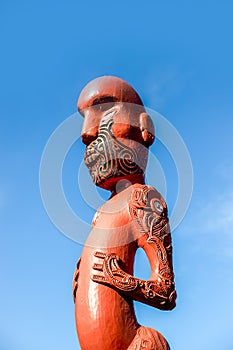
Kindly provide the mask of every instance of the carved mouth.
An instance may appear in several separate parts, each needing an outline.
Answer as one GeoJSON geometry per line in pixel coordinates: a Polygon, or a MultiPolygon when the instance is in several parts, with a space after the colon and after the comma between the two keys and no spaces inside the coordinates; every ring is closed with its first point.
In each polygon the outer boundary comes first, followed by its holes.
{"type": "Polygon", "coordinates": [[[84,155],[84,161],[86,165],[87,166],[89,167],[93,165],[98,163],[99,165],[103,163],[104,163],[103,160],[103,156],[97,152],[91,151],[93,152],[86,152],[84,155]]]}
{"type": "Polygon", "coordinates": [[[85,154],[84,157],[84,161],[86,165],[90,165],[95,162],[96,162],[97,158],[96,154],[92,153],[88,154],[85,154]]]}
{"type": "Polygon", "coordinates": [[[101,151],[97,149],[96,144],[97,146],[96,140],[86,148],[86,151],[84,155],[84,161],[87,166],[92,165],[94,164],[92,163],[98,163],[104,160],[104,156],[102,152],[99,152],[101,151]]]}

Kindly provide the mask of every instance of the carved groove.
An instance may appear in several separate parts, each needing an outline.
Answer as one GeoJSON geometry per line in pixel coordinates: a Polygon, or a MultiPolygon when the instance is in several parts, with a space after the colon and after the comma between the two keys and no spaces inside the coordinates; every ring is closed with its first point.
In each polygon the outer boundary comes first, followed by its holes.
{"type": "Polygon", "coordinates": [[[125,145],[117,139],[114,135],[112,131],[113,120],[109,119],[107,122],[103,122],[100,126],[98,135],[97,139],[92,142],[87,148],[86,152],[84,156],[84,161],[90,173],[95,184],[99,185],[100,184],[107,179],[111,177],[117,177],[132,174],[142,174],[143,172],[142,168],[147,164],[143,164],[142,159],[144,159],[142,153],[140,156],[140,161],[137,153],[134,149],[129,147],[125,145]]]}

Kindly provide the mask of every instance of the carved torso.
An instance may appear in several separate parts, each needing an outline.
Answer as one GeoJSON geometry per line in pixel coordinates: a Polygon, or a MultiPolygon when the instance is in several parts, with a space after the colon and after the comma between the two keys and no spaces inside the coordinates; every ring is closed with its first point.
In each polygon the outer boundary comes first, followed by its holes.
{"type": "MultiPolygon", "coordinates": [[[[163,222],[161,218],[155,222],[159,215],[155,215],[151,217],[147,200],[150,187],[143,185],[137,184],[130,187],[116,195],[104,204],[97,212],[93,220],[92,229],[83,250],[78,274],[76,295],[75,310],[77,329],[82,350],[104,350],[111,349],[122,350],[127,349],[135,336],[139,326],[135,317],[133,305],[133,300],[122,293],[101,283],[102,276],[95,275],[95,272],[102,263],[102,257],[111,254],[115,254],[121,262],[121,267],[124,272],[129,275],[133,275],[133,269],[135,254],[140,243],[143,247],[143,239],[149,240],[149,235],[153,234],[152,230],[153,226],[160,229],[159,232],[166,226],[167,221],[163,222]],[[148,207],[146,211],[143,211],[143,207],[148,207]]],[[[147,253],[151,256],[152,260],[156,262],[153,266],[152,277],[154,279],[159,272],[159,267],[162,263],[158,263],[158,255],[163,260],[163,269],[169,270],[169,262],[165,260],[164,253],[159,247],[164,250],[162,243],[155,244],[156,250],[150,245],[147,253]]],[[[125,278],[125,282],[120,282],[119,288],[124,292],[131,289],[135,289],[130,279],[125,278]]],[[[147,298],[151,298],[148,293],[152,291],[149,289],[143,292],[147,298]]],[[[160,206],[157,210],[161,211],[160,206]]],[[[169,271],[171,275],[173,271],[169,271]]]]}
{"type": "Polygon", "coordinates": [[[102,206],[97,212],[93,221],[93,227],[83,250],[80,264],[78,286],[76,297],[76,317],[77,327],[80,343],[83,350],[114,349],[126,349],[135,335],[138,324],[134,315],[133,304],[133,300],[127,300],[114,290],[91,280],[93,273],[93,265],[100,261],[94,255],[97,250],[106,253],[116,253],[125,263],[125,269],[129,274],[133,274],[133,266],[134,258],[137,247],[135,241],[129,238],[131,242],[129,245],[116,244],[128,239],[122,235],[131,235],[130,228],[131,219],[129,213],[127,202],[122,203],[123,196],[121,194],[114,197],[102,206]],[[122,225],[122,220],[124,220],[127,230],[122,225]],[[116,211],[111,207],[112,203],[116,211]],[[110,246],[114,243],[115,247],[110,246]]]}

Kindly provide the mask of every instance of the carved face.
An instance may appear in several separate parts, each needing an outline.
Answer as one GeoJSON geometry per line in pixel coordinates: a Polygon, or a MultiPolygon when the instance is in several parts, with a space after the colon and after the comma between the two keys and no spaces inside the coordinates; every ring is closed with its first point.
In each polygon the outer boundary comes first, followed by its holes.
{"type": "Polygon", "coordinates": [[[128,178],[134,174],[143,174],[146,166],[147,156],[147,150],[141,147],[141,152],[137,154],[136,147],[130,147],[122,141],[114,136],[113,130],[114,120],[112,119],[101,121],[98,133],[98,137],[87,146],[84,158],[85,163],[90,173],[94,183],[99,186],[106,188],[106,181],[110,179],[123,178],[128,178]]]}
{"type": "Polygon", "coordinates": [[[137,175],[143,176],[146,167],[148,152],[148,144],[145,140],[145,131],[142,127],[142,115],[149,117],[145,112],[143,105],[139,104],[138,95],[135,95],[137,104],[128,102],[136,92],[126,83],[120,79],[111,77],[111,83],[106,84],[106,77],[96,79],[101,81],[96,85],[95,79],[92,87],[87,86],[80,95],[78,105],[79,110],[84,117],[82,133],[82,141],[87,145],[84,157],[85,163],[95,184],[109,190],[113,190],[119,180],[126,179],[130,181],[137,175]],[[113,90],[110,95],[111,89],[113,90]],[[125,95],[122,95],[123,91],[125,95]]]}

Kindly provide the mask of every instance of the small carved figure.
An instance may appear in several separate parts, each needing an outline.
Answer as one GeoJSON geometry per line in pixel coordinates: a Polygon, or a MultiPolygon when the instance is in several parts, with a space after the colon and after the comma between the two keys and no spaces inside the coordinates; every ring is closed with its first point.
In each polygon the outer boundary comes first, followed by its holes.
{"type": "Polygon", "coordinates": [[[172,248],[166,203],[159,192],[154,188],[145,184],[144,177],[148,154],[148,149],[154,141],[154,127],[151,119],[146,112],[140,97],[132,87],[120,78],[107,76],[98,78],[92,81],[82,90],[78,102],[78,109],[84,118],[82,133],[82,140],[86,146],[84,160],[94,183],[98,186],[111,191],[111,197],[104,205],[97,210],[92,223],[92,229],[83,250],[81,258],[78,263],[73,282],[73,295],[75,303],[75,312],[77,331],[80,344],[82,350],[134,350],[145,349],[168,350],[171,349],[164,337],[156,330],[139,325],[136,319],[133,304],[133,299],[163,310],[172,310],[175,306],[176,296],[172,260],[172,248]],[[151,265],[151,276],[149,280],[141,280],[133,275],[134,260],[136,251],[140,247],[144,250],[151,265]]]}

